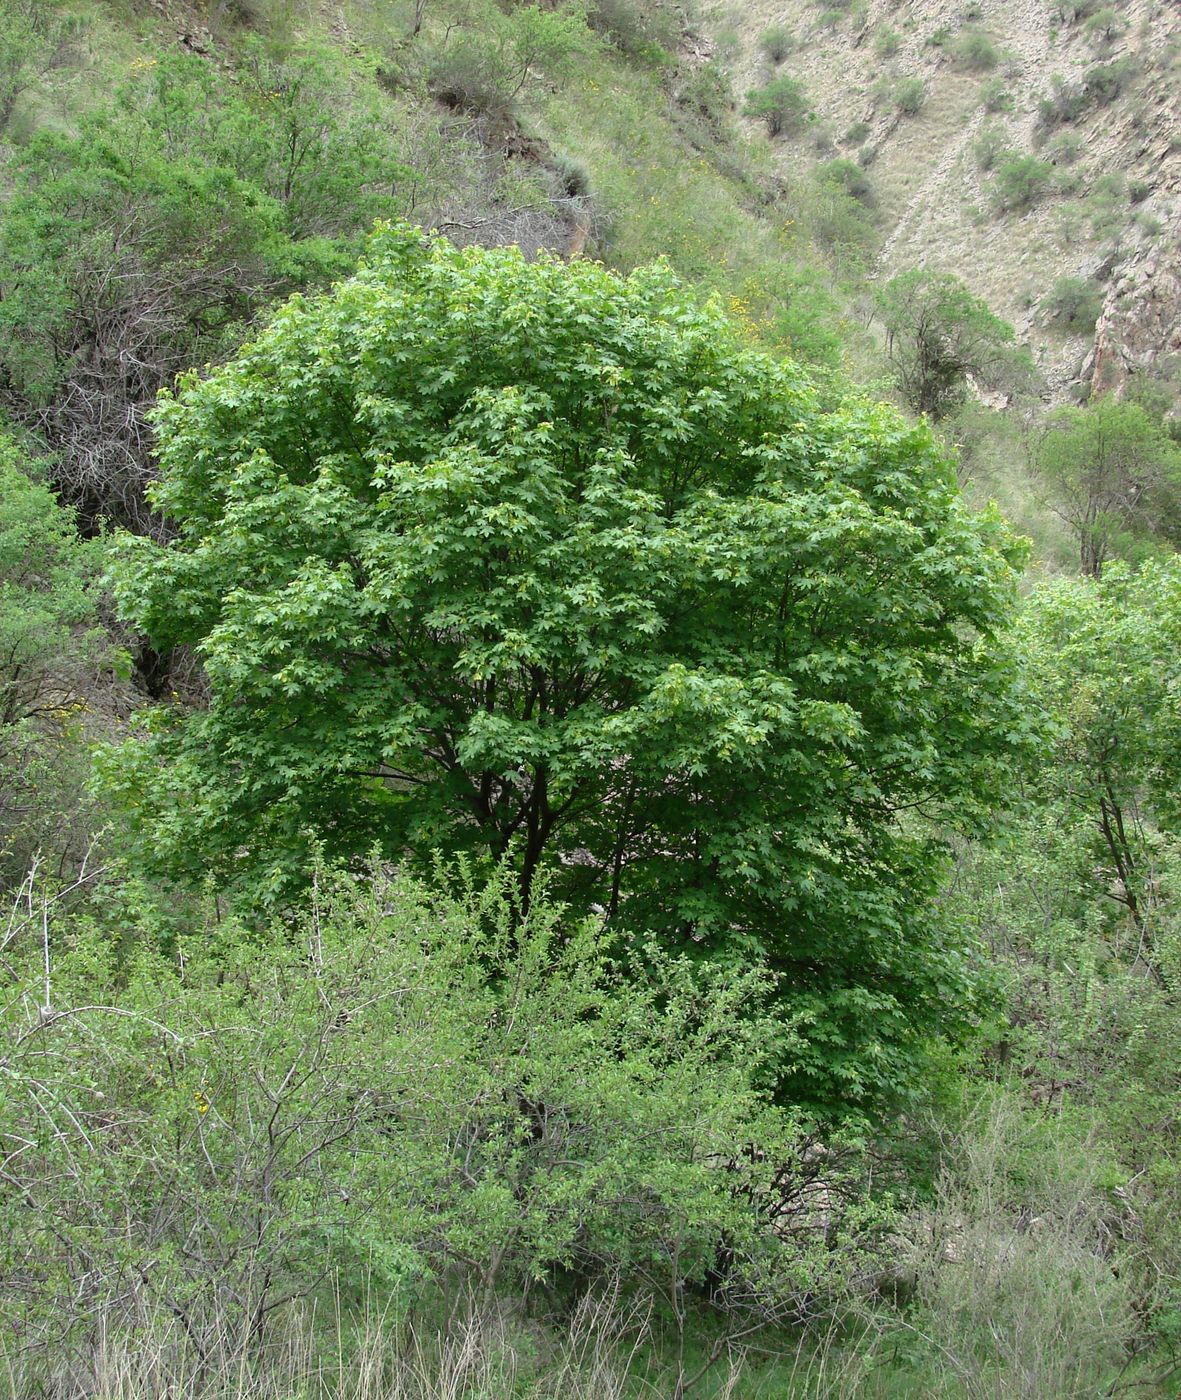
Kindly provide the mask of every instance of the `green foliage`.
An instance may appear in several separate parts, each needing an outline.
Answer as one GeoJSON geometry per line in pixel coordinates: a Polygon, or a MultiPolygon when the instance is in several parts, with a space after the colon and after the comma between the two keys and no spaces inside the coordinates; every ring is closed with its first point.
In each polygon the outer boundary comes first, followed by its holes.
{"type": "Polygon", "coordinates": [[[1109,558],[1152,542],[1176,540],[1181,498],[1181,451],[1161,423],[1138,404],[1104,397],[1083,408],[1064,408],[1052,416],[1035,461],[1053,506],[1077,537],[1083,573],[1097,575],[1109,558]]]}
{"type": "Polygon", "coordinates": [[[986,123],[979,131],[972,145],[973,156],[980,169],[984,171],[991,171],[1002,157],[1012,154],[1008,146],[1009,134],[1006,128],[995,123],[986,123]]]}
{"type": "Polygon", "coordinates": [[[145,415],[161,385],[188,366],[223,354],[273,294],[344,271],[355,252],[355,235],[377,215],[399,207],[389,191],[404,172],[380,137],[386,117],[349,89],[337,56],[306,47],[280,59],[255,49],[239,83],[215,83],[215,69],[193,57],[142,61],[110,106],[81,121],[77,134],[42,133],[10,157],[5,174],[9,187],[0,229],[0,392],[14,418],[43,433],[56,453],[59,484],[87,524],[106,514],[147,528],[143,489],[151,471],[145,415]]]}
{"type": "Polygon", "coordinates": [[[1128,25],[1124,17],[1111,7],[1107,6],[1090,16],[1083,27],[1088,41],[1096,50],[1104,51],[1120,35],[1126,32],[1128,25]]]}
{"type": "Polygon", "coordinates": [[[1055,166],[1069,166],[1074,164],[1083,152],[1084,146],[1083,138],[1076,131],[1062,131],[1044,146],[1044,156],[1055,166]]]}
{"type": "Polygon", "coordinates": [[[1108,105],[1126,89],[1136,74],[1136,67],[1133,58],[1126,57],[1106,64],[1096,64],[1083,74],[1083,90],[1088,100],[1099,108],[1108,105]]]}
{"type": "Polygon", "coordinates": [[[1011,112],[1014,104],[1007,80],[998,76],[988,80],[981,88],[981,102],[986,112],[996,114],[1011,112]]]}
{"type": "Polygon", "coordinates": [[[960,404],[965,396],[968,376],[985,385],[996,387],[1014,383],[1029,372],[1019,352],[1015,352],[1013,327],[1002,321],[954,275],[915,269],[891,280],[874,295],[887,337],[887,351],[899,390],[913,410],[938,420],[960,404]]]}
{"type": "Polygon", "coordinates": [[[903,115],[914,116],[920,111],[924,103],[926,94],[923,81],[916,77],[889,80],[887,97],[894,109],[903,115]]]}
{"type": "Polygon", "coordinates": [[[10,439],[0,434],[0,886],[19,883],[38,851],[65,864],[70,856],[70,793],[86,708],[84,698],[97,670],[110,659],[91,590],[95,569],[95,550],[75,537],[72,519],[44,485],[30,478],[28,466],[10,439]]]}
{"type": "Polygon", "coordinates": [[[1010,152],[999,154],[993,172],[991,195],[994,207],[999,213],[1026,210],[1047,191],[1053,171],[1052,165],[1029,154],[1010,152]]]}
{"type": "Polygon", "coordinates": [[[582,11],[526,5],[505,13],[493,8],[482,14],[479,24],[449,32],[446,42],[428,66],[428,86],[435,97],[447,105],[502,123],[509,121],[519,97],[534,76],[562,77],[569,72],[573,58],[586,49],[587,36],[582,11]]]}
{"type": "Polygon", "coordinates": [[[1078,119],[1087,106],[1088,97],[1081,85],[1073,84],[1056,74],[1051,78],[1051,95],[1038,103],[1039,122],[1046,128],[1059,124],[1072,122],[1078,119]]]}
{"type": "Polygon", "coordinates": [[[901,37],[894,29],[886,28],[878,31],[875,36],[873,45],[875,54],[882,59],[893,56],[901,46],[901,37]]]}
{"type": "Polygon", "coordinates": [[[22,96],[54,70],[62,67],[73,57],[73,47],[81,35],[81,25],[72,15],[56,13],[38,0],[0,0],[0,134],[8,127],[22,96]]]}
{"type": "Polygon", "coordinates": [[[770,135],[793,134],[803,128],[811,118],[809,100],[801,82],[786,75],[780,75],[759,88],[748,93],[744,114],[764,120],[770,135]]]}
{"type": "Polygon", "coordinates": [[[917,804],[949,823],[975,820],[1006,785],[1024,730],[1007,660],[989,639],[1007,609],[1015,547],[998,519],[967,516],[928,432],[861,403],[825,414],[799,373],[744,350],[716,309],[697,309],[665,269],[646,269],[621,282],[593,264],[525,263],[515,250],[461,252],[392,230],[373,243],[368,267],[328,299],[290,302],[253,346],[208,380],[190,379],[159,409],[163,479],[157,498],[180,531],[168,548],[125,539],[116,576],[125,616],[161,646],[195,645],[212,687],[207,711],[156,713],[150,738],[107,759],[108,783],[137,809],[146,860],[179,876],[213,868],[281,892],[305,867],[309,827],[339,853],[443,849],[514,860],[524,889],[545,861],[562,897],[726,967],[767,960],[780,976],[783,1017],[808,1027],[800,1047],[780,1059],[785,1085],[799,1102],[857,1106],[905,1092],[928,1033],[953,1028],[968,969],[926,904],[939,861],[927,834],[897,817],[917,804]]]}
{"type": "MultiPolygon", "coordinates": [[[[755,1013],[768,988],[758,972],[708,978],[682,958],[608,945],[599,920],[574,920],[538,897],[523,918],[500,879],[476,889],[461,870],[439,873],[450,894],[374,870],[358,880],[320,873],[308,900],[281,925],[251,932],[214,918],[159,952],[150,921],[121,962],[101,926],[48,904],[44,936],[40,887],[14,913],[5,938],[1,1128],[7,1188],[0,1200],[0,1318],[29,1350],[86,1363],[96,1336],[159,1310],[183,1321],[182,1337],[200,1362],[223,1343],[221,1328],[249,1355],[265,1348],[285,1302],[314,1294],[329,1280],[376,1290],[391,1323],[433,1288],[491,1303],[498,1289],[535,1290],[566,1306],[602,1281],[683,1301],[683,1291],[721,1267],[727,1288],[717,1307],[746,1327],[783,1314],[832,1267],[828,1253],[770,1228],[774,1180],[799,1159],[799,1130],[756,1086],[775,1037],[755,1013]]],[[[128,941],[136,896],[109,888],[104,916],[128,941]]]]}
{"type": "Polygon", "coordinates": [[[872,207],[875,203],[871,182],[864,172],[856,163],[844,158],[839,158],[821,164],[816,171],[817,178],[823,182],[831,183],[855,200],[868,207],[872,207]]]}
{"type": "Polygon", "coordinates": [[[991,37],[982,30],[970,29],[963,32],[956,41],[955,50],[957,60],[973,71],[982,72],[994,69],[1000,61],[1000,55],[991,37]]]}
{"type": "Polygon", "coordinates": [[[1102,307],[1102,293],[1097,283],[1090,279],[1065,276],[1056,280],[1044,303],[1051,320],[1057,325],[1081,334],[1088,334],[1093,330],[1102,307]]]}
{"type": "Polygon", "coordinates": [[[794,35],[785,25],[771,25],[763,31],[759,39],[759,48],[772,63],[779,64],[792,52],[795,46],[794,35]]]}
{"type": "Polygon", "coordinates": [[[603,36],[628,57],[658,66],[666,63],[679,38],[679,30],[669,10],[653,0],[592,0],[588,12],[588,21],[592,29],[603,36]]]}

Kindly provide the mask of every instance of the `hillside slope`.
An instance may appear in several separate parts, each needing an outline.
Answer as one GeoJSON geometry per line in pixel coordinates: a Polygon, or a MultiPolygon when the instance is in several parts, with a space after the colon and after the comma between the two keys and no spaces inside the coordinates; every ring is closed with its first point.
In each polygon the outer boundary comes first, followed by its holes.
{"type": "Polygon", "coordinates": [[[777,142],[777,159],[786,169],[837,153],[859,160],[869,175],[885,233],[875,270],[881,278],[921,265],[957,273],[1033,346],[1051,392],[1057,398],[1091,384],[1116,388],[1132,370],[1176,377],[1168,358],[1181,350],[1181,128],[1177,88],[1181,77],[1181,9],[1152,0],[1133,0],[1102,11],[1094,0],[1054,6],[1047,0],[998,0],[966,5],[947,0],[874,1],[844,9],[824,9],[808,0],[758,0],[742,6],[716,5],[710,20],[714,35],[735,45],[737,86],[755,88],[775,70],[803,81],[816,121],[794,140],[777,142]],[[1101,288],[1101,309],[1093,335],[1055,325],[1048,290],[1063,275],[1092,280],[1101,288]],[[997,169],[1006,151],[1036,158],[1046,169],[1032,168],[1030,199],[1020,207],[998,208],[997,169]],[[760,48],[767,30],[783,30],[789,52],[777,66],[760,48]],[[922,84],[918,112],[899,111],[900,85],[922,84]]]}

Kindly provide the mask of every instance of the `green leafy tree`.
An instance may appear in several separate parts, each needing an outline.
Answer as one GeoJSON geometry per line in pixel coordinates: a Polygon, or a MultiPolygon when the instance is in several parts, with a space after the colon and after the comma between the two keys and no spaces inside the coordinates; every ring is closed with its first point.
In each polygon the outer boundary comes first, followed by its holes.
{"type": "Polygon", "coordinates": [[[195,645],[209,674],[209,708],[156,713],[150,738],[108,760],[109,780],[138,811],[148,858],[198,878],[209,865],[282,891],[306,864],[309,828],[346,856],[378,843],[393,857],[440,848],[514,861],[524,892],[544,861],[560,895],[698,956],[735,966],[765,959],[781,978],[785,1014],[811,1028],[783,1069],[796,1095],[831,1108],[905,1090],[927,1033],[954,1025],[966,967],[929,910],[940,859],[916,811],[949,823],[973,820],[1006,788],[1025,725],[1005,650],[993,640],[1013,587],[1014,544],[998,518],[967,515],[931,435],[884,408],[855,403],[827,413],[800,372],[745,349],[717,309],[697,307],[664,267],[619,280],[593,264],[526,263],[516,250],[460,252],[408,230],[378,236],[365,269],[327,298],[291,301],[257,341],[211,378],[190,377],[159,409],[163,477],[156,499],[179,529],[169,547],[125,539],[115,574],[124,615],[162,647],[195,645]]]}
{"type": "Polygon", "coordinates": [[[1054,166],[1031,155],[1017,152],[999,154],[993,171],[991,192],[994,208],[999,212],[1020,211],[1029,207],[1038,200],[1048,187],[1053,173],[1054,166]]]}
{"type": "Polygon", "coordinates": [[[345,272],[356,258],[358,230],[397,208],[390,190],[402,170],[379,139],[379,115],[355,103],[338,69],[316,50],[298,50],[282,61],[257,59],[241,83],[217,83],[211,66],[195,58],[172,57],[140,64],[110,105],[84,118],[75,133],[45,132],[13,153],[7,165],[0,223],[0,401],[13,419],[41,435],[55,453],[57,484],[89,529],[102,515],[149,529],[143,492],[151,473],[148,411],[159,388],[185,367],[220,357],[237,342],[246,325],[274,295],[345,272]]]}
{"type": "Polygon", "coordinates": [[[1104,396],[1085,407],[1063,409],[1054,415],[1037,449],[1035,463],[1056,513],[1069,525],[1078,540],[1080,565],[1085,574],[1098,575],[1109,558],[1152,542],[1172,542],[1177,536],[1178,513],[1181,508],[1181,450],[1161,422],[1137,403],[1104,396]]]}
{"type": "Polygon", "coordinates": [[[798,132],[807,124],[810,116],[810,104],[802,82],[786,75],[780,75],[748,94],[744,115],[763,119],[771,137],[798,132]]]}
{"type": "Polygon", "coordinates": [[[1169,861],[1176,870],[1181,768],[1181,730],[1176,707],[1181,651],[1181,562],[1175,557],[1134,570],[1120,561],[1107,567],[1100,578],[1060,579],[1043,585],[1032,598],[1022,622],[1022,636],[1031,660],[1030,673],[1037,699],[1059,726],[1054,765],[1046,770],[1047,786],[1090,833],[1090,872],[1100,871],[1103,893],[1125,909],[1135,929],[1141,955],[1160,973],[1154,959],[1155,935],[1163,916],[1161,870],[1169,861]]]}
{"type": "Polygon", "coordinates": [[[69,789],[76,777],[70,740],[79,733],[98,669],[109,659],[90,587],[95,575],[94,549],[76,539],[70,514],[59,506],[50,489],[30,477],[27,464],[13,442],[0,432],[0,884],[21,878],[39,848],[44,856],[63,857],[69,838],[69,789]]]}
{"type": "Polygon", "coordinates": [[[899,390],[913,410],[939,420],[965,400],[969,378],[988,388],[1011,387],[1028,373],[1028,358],[1014,348],[1014,329],[994,315],[985,302],[972,294],[963,282],[951,274],[914,269],[891,280],[874,295],[886,335],[886,348],[899,390]]]}

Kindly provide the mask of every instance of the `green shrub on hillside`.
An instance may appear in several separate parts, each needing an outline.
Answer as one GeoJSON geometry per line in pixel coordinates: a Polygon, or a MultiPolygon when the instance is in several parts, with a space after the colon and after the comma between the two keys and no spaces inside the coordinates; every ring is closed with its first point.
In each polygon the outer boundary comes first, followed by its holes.
{"type": "Polygon", "coordinates": [[[73,867],[85,854],[86,832],[74,830],[76,813],[83,804],[84,746],[89,715],[87,700],[93,697],[99,676],[117,657],[99,623],[96,574],[100,561],[95,547],[76,538],[72,513],[62,508],[46,485],[30,476],[30,466],[11,439],[0,432],[0,890],[20,885],[30,865],[41,860],[60,870],[73,867]]]}
{"type": "Polygon", "coordinates": [[[962,33],[956,41],[955,52],[957,59],[968,68],[974,71],[987,71],[995,68],[1000,60],[1000,55],[992,38],[982,30],[967,30],[962,33]]]}
{"type": "Polygon", "coordinates": [[[987,81],[981,89],[981,103],[986,112],[993,114],[1006,113],[1013,109],[1013,97],[1006,79],[998,76],[987,81]]]}
{"type": "Polygon", "coordinates": [[[1011,135],[1006,128],[995,123],[988,123],[981,128],[972,144],[972,153],[977,166],[984,171],[991,171],[1000,160],[1016,154],[1007,145],[1011,135]]]}
{"type": "Polygon", "coordinates": [[[886,77],[878,81],[874,88],[874,95],[877,100],[886,103],[900,114],[912,116],[916,115],[921,109],[925,99],[925,87],[921,78],[894,78],[886,77]]]}
{"type": "Polygon", "coordinates": [[[792,52],[795,46],[795,40],[791,31],[785,25],[772,25],[763,31],[759,40],[759,48],[772,63],[779,64],[792,52]]]}
{"type": "Polygon", "coordinates": [[[1128,86],[1137,72],[1136,63],[1130,56],[1105,64],[1096,64],[1083,74],[1083,90],[1088,100],[1098,107],[1106,106],[1116,99],[1128,86]]]}
{"type": "MultiPolygon", "coordinates": [[[[40,886],[8,921],[0,1034],[6,1089],[0,1103],[7,1189],[0,1198],[0,1323],[49,1364],[92,1364],[105,1337],[155,1312],[184,1317],[180,1337],[198,1363],[227,1347],[255,1357],[273,1342],[285,1307],[324,1288],[374,1289],[393,1325],[434,1290],[489,1306],[500,1293],[547,1295],[556,1310],[603,1284],[657,1296],[684,1327],[684,1293],[713,1277],[717,1321],[738,1331],[787,1316],[810,1290],[829,1286],[838,1255],[772,1223],[779,1184],[801,1168],[798,1128],[757,1086],[778,1033],[757,1011],[770,986],[758,972],[713,975],[685,959],[606,937],[600,919],[578,920],[539,897],[523,915],[501,877],[479,889],[462,870],[441,871],[434,887],[377,868],[352,878],[319,872],[314,893],[280,925],[248,930],[221,919],[161,949],[159,931],[139,913],[138,939],[124,960],[90,920],[51,909],[43,929],[40,886]]],[[[136,897],[130,892],[119,941],[133,939],[136,897]]]]}
{"type": "Polygon", "coordinates": [[[1102,306],[1102,293],[1097,283],[1092,280],[1070,276],[1065,276],[1056,280],[1043,305],[1054,323],[1077,333],[1087,334],[1093,329],[1102,306]]]}
{"type": "Polygon", "coordinates": [[[798,132],[811,120],[810,104],[802,82],[786,75],[780,75],[759,88],[749,92],[744,110],[745,115],[760,118],[766,123],[769,134],[773,137],[798,132]]]}
{"type": "Polygon", "coordinates": [[[994,208],[999,212],[1021,211],[1027,209],[1041,197],[1048,189],[1053,171],[1052,165],[1031,155],[1018,153],[1008,153],[997,158],[992,177],[992,199],[994,208]]]}
{"type": "Polygon", "coordinates": [[[902,40],[897,31],[888,28],[878,30],[875,36],[873,43],[874,52],[877,57],[882,59],[890,57],[897,53],[901,45],[902,40]]]}

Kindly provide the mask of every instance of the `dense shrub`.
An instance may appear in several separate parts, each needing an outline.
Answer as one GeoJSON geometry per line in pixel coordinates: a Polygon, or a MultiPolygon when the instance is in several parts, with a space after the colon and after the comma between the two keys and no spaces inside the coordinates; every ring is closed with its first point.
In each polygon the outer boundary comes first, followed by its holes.
{"type": "Polygon", "coordinates": [[[1048,188],[1053,171],[1051,164],[1026,154],[1009,153],[998,158],[993,172],[992,193],[994,208],[1002,212],[1024,210],[1037,201],[1048,188]]]}
{"type": "Polygon", "coordinates": [[[985,32],[978,30],[968,30],[961,34],[956,42],[955,51],[957,59],[968,68],[974,71],[987,71],[996,67],[1000,60],[1000,55],[991,37],[985,32]]]}
{"type": "Polygon", "coordinates": [[[1065,276],[1056,280],[1043,304],[1053,323],[1079,333],[1087,333],[1093,329],[1102,306],[1102,292],[1093,280],[1070,276],[1065,276]]]}
{"type": "MultiPolygon", "coordinates": [[[[6,1087],[0,1110],[7,1188],[0,1200],[0,1321],[30,1351],[85,1366],[100,1335],[158,1312],[183,1319],[182,1339],[198,1362],[223,1345],[262,1351],[285,1304],[312,1295],[339,1270],[352,1290],[365,1280],[396,1314],[437,1282],[458,1302],[468,1293],[488,1303],[498,1289],[549,1289],[556,1305],[605,1278],[679,1302],[726,1258],[718,1305],[745,1325],[787,1313],[827,1258],[767,1226],[778,1201],[771,1183],[798,1155],[796,1129],[755,1087],[773,1035],[753,1012],[767,988],[756,973],[712,978],[685,962],[605,938],[600,920],[576,921],[537,898],[523,917],[499,880],[477,890],[460,870],[446,873],[447,895],[379,869],[358,880],[319,874],[314,895],[282,924],[261,932],[215,922],[162,948],[150,921],[125,959],[93,920],[42,912],[43,889],[33,885],[7,925],[0,1024],[6,1087]]],[[[126,949],[133,937],[135,896],[105,913],[126,949]]]]}
{"type": "Polygon", "coordinates": [[[831,183],[868,208],[875,204],[872,186],[869,179],[858,165],[850,160],[841,158],[828,161],[817,167],[816,176],[820,181],[831,183]]]}
{"type": "Polygon", "coordinates": [[[763,31],[759,40],[760,49],[772,63],[779,64],[793,51],[795,44],[793,33],[785,25],[771,25],[763,31]]]}
{"type": "Polygon", "coordinates": [[[803,128],[810,119],[810,106],[803,84],[798,80],[782,74],[749,93],[744,111],[746,115],[760,118],[764,121],[771,136],[794,133],[803,128]]]}
{"type": "Polygon", "coordinates": [[[1136,67],[1132,58],[1126,58],[1105,64],[1096,64],[1083,74],[1083,90],[1086,96],[1095,106],[1102,107],[1112,102],[1124,91],[1135,75],[1136,67]]]}

